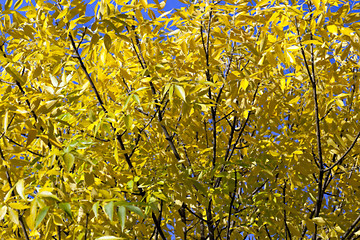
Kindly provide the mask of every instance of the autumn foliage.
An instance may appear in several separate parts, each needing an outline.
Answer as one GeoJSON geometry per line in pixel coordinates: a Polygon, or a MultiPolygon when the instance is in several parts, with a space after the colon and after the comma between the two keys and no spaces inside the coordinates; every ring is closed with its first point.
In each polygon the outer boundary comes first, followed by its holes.
{"type": "Polygon", "coordinates": [[[7,0],[0,13],[1,50],[0,61],[0,166],[0,235],[2,239],[211,239],[355,239],[360,235],[359,194],[360,180],[359,163],[360,109],[359,86],[360,17],[359,6],[351,1],[331,0],[271,0],[182,1],[186,7],[165,12],[166,2],[141,0],[102,0],[87,2],[80,0],[45,1],[41,0],[7,0]]]}

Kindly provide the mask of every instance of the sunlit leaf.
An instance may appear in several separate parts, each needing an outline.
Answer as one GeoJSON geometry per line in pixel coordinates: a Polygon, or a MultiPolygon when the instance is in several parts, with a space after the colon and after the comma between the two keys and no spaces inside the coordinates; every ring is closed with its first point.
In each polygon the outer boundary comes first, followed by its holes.
{"type": "Polygon", "coordinates": [[[24,179],[20,179],[16,184],[16,188],[17,192],[21,197],[22,199],[26,199],[24,193],[24,186],[25,182],[24,179]]]}

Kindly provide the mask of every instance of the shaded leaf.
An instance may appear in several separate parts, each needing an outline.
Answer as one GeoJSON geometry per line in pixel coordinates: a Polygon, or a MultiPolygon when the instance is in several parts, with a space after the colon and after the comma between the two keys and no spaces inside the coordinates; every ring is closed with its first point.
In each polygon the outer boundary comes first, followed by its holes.
{"type": "Polygon", "coordinates": [[[71,209],[71,207],[70,203],[60,203],[59,206],[60,209],[64,210],[65,213],[72,219],[73,217],[71,209]]]}
{"type": "Polygon", "coordinates": [[[126,212],[126,208],[123,206],[119,206],[118,209],[118,216],[120,220],[120,223],[121,227],[123,233],[125,225],[126,212]]]}
{"type": "Polygon", "coordinates": [[[38,227],[45,217],[50,207],[46,206],[47,207],[42,208],[36,218],[35,223],[35,230],[38,227]]]}
{"type": "Polygon", "coordinates": [[[113,220],[114,203],[115,202],[110,202],[108,203],[104,206],[104,208],[105,212],[111,221],[113,220]]]}

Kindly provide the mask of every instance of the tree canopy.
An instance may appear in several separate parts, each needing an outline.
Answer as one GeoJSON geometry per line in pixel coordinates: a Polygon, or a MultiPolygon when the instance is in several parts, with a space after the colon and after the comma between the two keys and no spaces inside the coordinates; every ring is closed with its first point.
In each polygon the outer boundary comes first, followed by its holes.
{"type": "Polygon", "coordinates": [[[211,239],[356,239],[360,236],[359,189],[360,185],[359,158],[360,114],[359,81],[360,19],[359,6],[352,1],[332,0],[201,0],[197,1],[181,0],[187,7],[165,12],[166,1],[128,0],[100,0],[96,1],[72,0],[50,1],[38,0],[7,0],[0,13],[0,98],[0,200],[0,235],[12,239],[211,239]]]}

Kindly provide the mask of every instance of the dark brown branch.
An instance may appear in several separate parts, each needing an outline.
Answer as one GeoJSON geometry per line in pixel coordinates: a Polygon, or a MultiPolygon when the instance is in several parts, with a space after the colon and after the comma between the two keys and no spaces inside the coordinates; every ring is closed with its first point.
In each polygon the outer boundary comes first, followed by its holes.
{"type": "MultiPolygon", "coordinates": [[[[61,234],[62,230],[61,232],[61,226],[57,226],[57,231],[58,239],[56,240],[61,240],[61,234]]],[[[85,239],[86,240],[86,236],[85,239]]]]}
{"type": "MultiPolygon", "coordinates": [[[[314,47],[314,46],[311,42],[311,59],[312,71],[310,72],[303,45],[301,41],[300,33],[296,16],[295,18],[295,23],[298,36],[298,41],[300,45],[302,55],[312,87],[313,91],[314,109],[316,132],[318,152],[319,166],[319,171],[318,194],[314,214],[313,216],[318,217],[321,209],[324,194],[323,193],[323,186],[324,166],[322,153],[321,140],[321,136],[320,123],[318,105],[316,84],[315,73],[314,47]]],[[[317,224],[315,224],[315,231],[313,235],[313,239],[315,240],[317,235],[317,224]]],[[[312,33],[310,33],[310,39],[313,39],[312,33]]]]}
{"type": "Polygon", "coordinates": [[[84,239],[87,240],[88,226],[89,213],[86,213],[86,217],[85,230],[85,234],[84,239]]]}
{"type": "MultiPolygon", "coordinates": [[[[11,126],[12,122],[15,117],[16,114],[14,113],[7,126],[6,125],[6,130],[11,126]]],[[[6,131],[2,132],[2,133],[0,137],[0,139],[5,135],[6,131]]]]}
{"type": "Polygon", "coordinates": [[[286,203],[286,180],[283,187],[283,197],[284,211],[283,209],[284,219],[285,233],[285,237],[287,240],[289,236],[290,240],[292,239],[290,231],[287,224],[287,214],[285,209],[286,203]]]}
{"type": "Polygon", "coordinates": [[[79,61],[80,65],[86,76],[89,82],[92,87],[92,88],[96,95],[96,97],[100,105],[105,113],[107,113],[107,111],[102,100],[98,91],[85,66],[79,53],[78,48],[77,48],[74,40],[71,34],[72,33],[69,33],[69,37],[73,48],[76,55],[76,57],[79,61]]]}
{"type": "MultiPolygon", "coordinates": [[[[10,142],[20,147],[25,147],[12,139],[6,136],[4,137],[10,142]]],[[[45,155],[43,155],[28,149],[25,150],[33,154],[41,157],[45,157],[45,155]]]]}
{"type": "Polygon", "coordinates": [[[321,121],[327,117],[327,115],[331,112],[333,108],[331,107],[320,120],[321,121]]]}
{"type": "MultiPolygon", "coordinates": [[[[100,95],[97,90],[85,66],[79,53],[71,33],[69,33],[69,37],[71,41],[71,43],[76,55],[76,58],[79,60],[81,68],[82,68],[96,95],[98,101],[102,108],[105,113],[107,113],[107,111],[101,98],[100,95]]],[[[167,239],[166,238],[156,217],[154,213],[152,213],[152,218],[159,233],[163,240],[167,239]]],[[[129,156],[127,153],[124,153],[124,156],[127,163],[129,167],[134,174],[136,174],[133,166],[129,156]]],[[[119,143],[122,150],[126,150],[122,140],[122,135],[117,134],[116,137],[119,143]]],[[[140,195],[144,197],[145,193],[143,189],[139,187],[140,195]]],[[[113,128],[114,132],[116,132],[116,130],[111,123],[111,127],[113,128]]]]}
{"type": "Polygon", "coordinates": [[[183,207],[187,210],[193,215],[202,221],[206,222],[208,220],[206,220],[199,215],[194,212],[186,205],[183,207]]]}
{"type": "Polygon", "coordinates": [[[352,237],[353,234],[350,233],[353,232],[353,233],[356,231],[353,231],[358,223],[360,222],[360,214],[354,221],[344,234],[342,238],[341,238],[342,240],[349,239],[351,237],[352,237]]]}
{"type": "Polygon", "coordinates": [[[270,179],[266,179],[261,185],[262,186],[257,187],[251,194],[249,197],[250,198],[252,198],[256,193],[260,191],[269,180],[270,179]]]}
{"type": "Polygon", "coordinates": [[[81,38],[76,49],[78,51],[80,46],[83,41],[86,34],[87,27],[86,26],[84,30],[81,38]]]}
{"type": "Polygon", "coordinates": [[[270,234],[266,224],[264,226],[269,239],[272,240],[272,238],[270,234]]]}
{"type": "Polygon", "coordinates": [[[235,168],[235,184],[233,193],[231,195],[231,200],[229,208],[229,214],[227,224],[227,228],[226,239],[229,240],[230,240],[231,232],[230,230],[231,226],[231,219],[232,209],[234,202],[236,194],[237,188],[237,172],[235,168]]]}
{"type": "MultiPolygon", "coordinates": [[[[243,124],[240,130],[240,132],[234,144],[233,143],[233,147],[231,151],[231,152],[228,153],[228,157],[225,159],[227,163],[231,158],[234,153],[234,151],[241,138],[245,128],[248,122],[249,118],[251,114],[251,111],[249,111],[248,115],[243,124]]],[[[220,184],[222,177],[218,177],[214,185],[214,188],[216,188],[220,186],[220,184]]],[[[226,167],[227,166],[223,165],[220,171],[220,173],[224,172],[226,167]]],[[[232,124],[235,125],[235,122],[232,124]]],[[[229,149],[228,151],[230,151],[229,149]]]]}
{"type": "Polygon", "coordinates": [[[181,207],[178,211],[181,218],[181,220],[184,224],[185,226],[183,228],[183,232],[184,234],[183,239],[186,240],[187,238],[187,231],[188,233],[187,226],[187,222],[185,210],[185,206],[186,206],[184,202],[181,207]]]}
{"type": "Polygon", "coordinates": [[[207,207],[206,212],[207,222],[206,220],[208,227],[209,235],[209,239],[211,240],[214,240],[215,238],[215,230],[212,214],[212,197],[209,201],[208,207],[207,207]]]}

